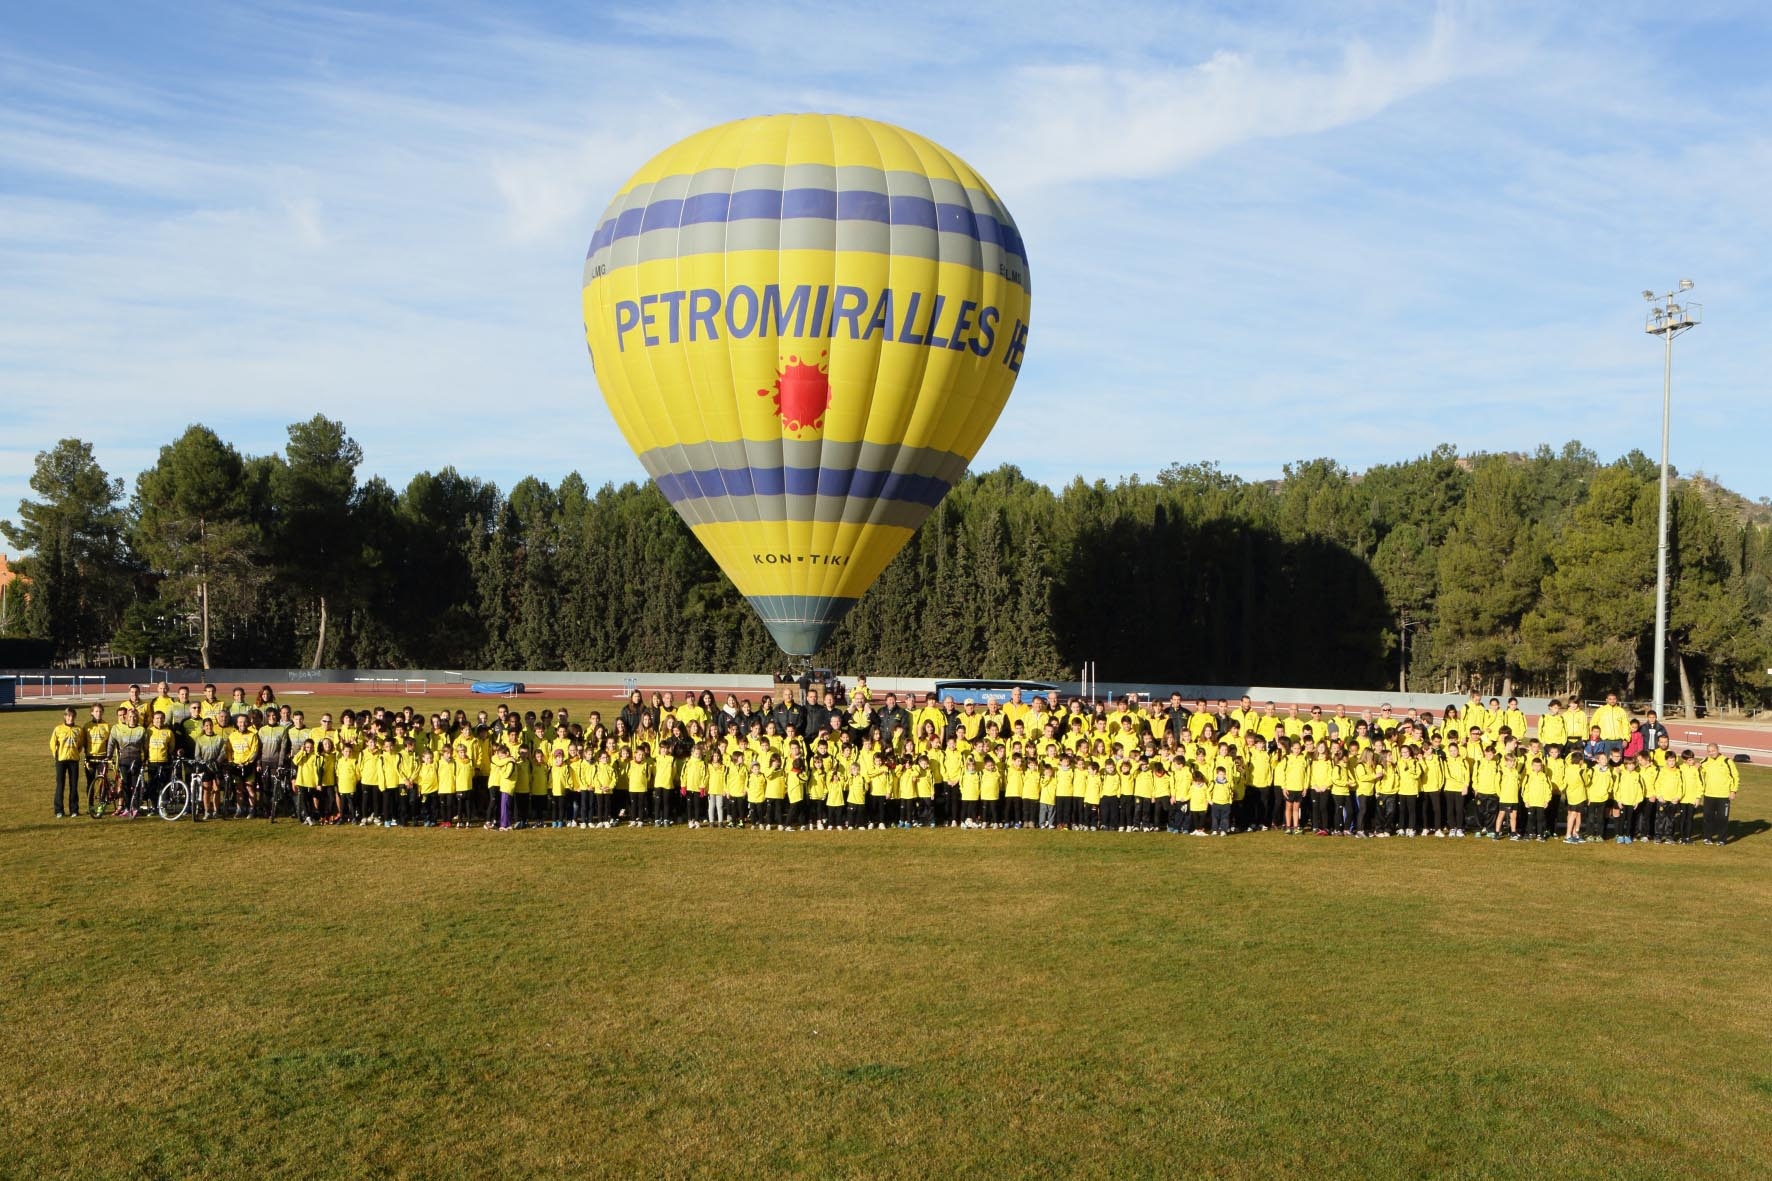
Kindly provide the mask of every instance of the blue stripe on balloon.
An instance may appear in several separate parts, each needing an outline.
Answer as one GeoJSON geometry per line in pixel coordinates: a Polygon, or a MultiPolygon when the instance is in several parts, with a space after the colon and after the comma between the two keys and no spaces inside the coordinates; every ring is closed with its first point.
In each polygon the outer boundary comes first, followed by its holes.
{"type": "Polygon", "coordinates": [[[677,475],[655,476],[655,483],[671,503],[701,498],[795,495],[899,501],[935,506],[950,489],[950,483],[937,477],[861,469],[808,468],[781,466],[703,469],[677,475]]]}
{"type": "Polygon", "coordinates": [[[586,257],[616,241],[657,229],[757,219],[809,218],[840,221],[865,221],[895,226],[909,226],[960,234],[1026,260],[1025,248],[1016,227],[964,206],[909,195],[890,196],[868,191],[799,188],[783,190],[751,189],[730,193],[712,193],[683,198],[668,198],[626,210],[598,226],[586,257]]]}

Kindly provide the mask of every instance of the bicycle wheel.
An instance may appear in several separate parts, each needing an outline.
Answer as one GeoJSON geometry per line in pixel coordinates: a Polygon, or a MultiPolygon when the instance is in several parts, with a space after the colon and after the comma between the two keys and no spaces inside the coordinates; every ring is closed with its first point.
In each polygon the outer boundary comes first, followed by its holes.
{"type": "Polygon", "coordinates": [[[286,773],[280,769],[269,773],[265,791],[267,803],[267,817],[274,824],[280,810],[290,798],[289,780],[286,773]]]}
{"type": "Polygon", "coordinates": [[[186,781],[175,778],[167,783],[161,790],[158,801],[158,814],[163,820],[175,821],[185,816],[191,807],[191,790],[186,781]]]}

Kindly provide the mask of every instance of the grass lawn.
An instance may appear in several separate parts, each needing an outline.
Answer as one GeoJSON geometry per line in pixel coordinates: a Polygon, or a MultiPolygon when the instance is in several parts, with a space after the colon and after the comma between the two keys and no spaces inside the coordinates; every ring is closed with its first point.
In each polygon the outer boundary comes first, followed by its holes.
{"type": "Polygon", "coordinates": [[[49,821],[48,711],[0,715],[0,1175],[22,1177],[595,1176],[1167,1176],[1768,1177],[1772,1160],[1772,772],[1749,768],[1727,849],[1496,844],[1468,841],[1349,842],[1257,833],[1220,842],[1111,833],[307,830],[293,824],[49,821]]]}

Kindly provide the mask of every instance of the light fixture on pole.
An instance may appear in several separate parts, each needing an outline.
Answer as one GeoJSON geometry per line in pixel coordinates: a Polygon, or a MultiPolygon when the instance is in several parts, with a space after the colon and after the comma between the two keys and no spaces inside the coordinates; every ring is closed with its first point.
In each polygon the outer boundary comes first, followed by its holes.
{"type": "Polygon", "coordinates": [[[1669,517],[1669,445],[1672,343],[1675,337],[1696,326],[1702,319],[1702,305],[1689,302],[1683,305],[1675,300],[1694,286],[1690,279],[1680,279],[1677,290],[1658,297],[1653,291],[1643,290],[1643,298],[1653,305],[1645,324],[1645,333],[1662,336],[1664,343],[1664,379],[1661,445],[1656,607],[1653,671],[1653,705],[1658,721],[1665,717],[1665,693],[1667,636],[1669,517]]]}

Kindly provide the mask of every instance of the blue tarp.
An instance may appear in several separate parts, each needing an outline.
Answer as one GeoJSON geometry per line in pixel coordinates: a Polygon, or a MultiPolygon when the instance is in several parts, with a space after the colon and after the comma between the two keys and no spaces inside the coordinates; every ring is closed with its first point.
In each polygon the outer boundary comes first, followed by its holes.
{"type": "Polygon", "coordinates": [[[525,691],[524,683],[501,681],[478,681],[471,684],[470,691],[474,694],[507,696],[521,694],[525,691]]]}

